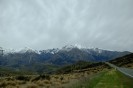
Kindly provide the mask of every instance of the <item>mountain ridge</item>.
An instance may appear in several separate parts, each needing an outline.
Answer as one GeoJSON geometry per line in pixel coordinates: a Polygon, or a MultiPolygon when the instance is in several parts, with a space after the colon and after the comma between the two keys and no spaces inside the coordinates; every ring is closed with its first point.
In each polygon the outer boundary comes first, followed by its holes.
{"type": "Polygon", "coordinates": [[[33,52],[40,54],[40,52],[53,53],[53,54],[58,52],[61,51],[69,51],[74,48],[76,48],[84,51],[85,50],[91,50],[96,52],[100,52],[99,53],[103,51],[107,51],[120,52],[130,52],[128,51],[123,51],[109,50],[99,48],[85,47],[84,47],[80,45],[74,44],[76,45],[66,45],[61,48],[55,48],[47,49],[37,50],[27,47],[26,47],[19,49],[5,49],[4,47],[4,49],[1,47],[0,46],[0,50],[4,50],[4,55],[5,54],[12,53],[20,53],[33,52]]]}
{"type": "Polygon", "coordinates": [[[0,66],[12,68],[18,70],[25,70],[41,72],[49,71],[49,69],[52,70],[57,69],[52,67],[54,66],[64,66],[73,64],[79,61],[97,62],[102,62],[111,60],[116,58],[119,57],[123,56],[127,54],[129,54],[132,52],[124,51],[126,52],[112,51],[104,50],[96,48],[91,49],[87,48],[80,48],[73,46],[67,46],[60,49],[59,48],[55,49],[50,49],[37,51],[32,49],[25,48],[24,50],[20,51],[7,53],[3,55],[0,55],[0,66]]]}

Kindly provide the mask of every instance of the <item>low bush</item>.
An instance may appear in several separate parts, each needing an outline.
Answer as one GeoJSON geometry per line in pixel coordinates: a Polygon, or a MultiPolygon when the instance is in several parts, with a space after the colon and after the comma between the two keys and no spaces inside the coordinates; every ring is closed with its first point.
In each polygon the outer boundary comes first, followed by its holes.
{"type": "Polygon", "coordinates": [[[21,75],[22,76],[18,76],[17,75],[16,80],[26,81],[29,81],[30,79],[30,77],[21,75]]]}
{"type": "Polygon", "coordinates": [[[46,74],[42,75],[40,75],[32,80],[32,81],[45,80],[50,80],[50,76],[46,74]]]}

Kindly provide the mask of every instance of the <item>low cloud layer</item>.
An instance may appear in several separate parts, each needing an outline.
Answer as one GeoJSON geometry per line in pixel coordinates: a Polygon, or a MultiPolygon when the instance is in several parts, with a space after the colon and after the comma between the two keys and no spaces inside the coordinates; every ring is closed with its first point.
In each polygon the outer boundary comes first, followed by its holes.
{"type": "Polygon", "coordinates": [[[105,49],[116,50],[126,50],[133,51],[133,12],[132,7],[133,9],[133,0],[12,0],[14,1],[6,0],[0,0],[0,45],[1,47],[19,49],[19,48],[28,47],[39,50],[40,49],[44,49],[61,47],[65,45],[70,45],[79,44],[86,47],[96,47],[105,49]]]}

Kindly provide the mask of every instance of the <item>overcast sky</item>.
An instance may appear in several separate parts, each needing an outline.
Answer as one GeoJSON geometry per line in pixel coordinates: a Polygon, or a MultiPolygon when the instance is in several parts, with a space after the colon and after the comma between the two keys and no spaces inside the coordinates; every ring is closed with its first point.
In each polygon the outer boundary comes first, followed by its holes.
{"type": "Polygon", "coordinates": [[[104,49],[124,51],[125,50],[133,51],[133,0],[0,0],[0,46],[6,48],[10,48],[17,49],[21,48],[28,47],[39,50],[41,49],[56,48],[60,48],[63,47],[61,46],[78,44],[87,47],[96,47],[104,49]]]}

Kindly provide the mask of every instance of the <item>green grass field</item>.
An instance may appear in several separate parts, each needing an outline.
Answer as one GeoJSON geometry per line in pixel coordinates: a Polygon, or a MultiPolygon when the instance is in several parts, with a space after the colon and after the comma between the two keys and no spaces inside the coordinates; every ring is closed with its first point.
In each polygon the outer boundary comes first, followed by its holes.
{"type": "Polygon", "coordinates": [[[96,75],[91,78],[89,78],[86,80],[78,81],[80,82],[76,83],[74,85],[73,84],[71,88],[133,88],[133,79],[130,78],[117,71],[113,69],[112,70],[104,72],[102,72],[96,75]]]}

